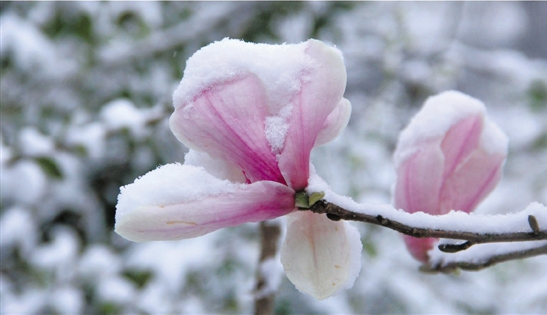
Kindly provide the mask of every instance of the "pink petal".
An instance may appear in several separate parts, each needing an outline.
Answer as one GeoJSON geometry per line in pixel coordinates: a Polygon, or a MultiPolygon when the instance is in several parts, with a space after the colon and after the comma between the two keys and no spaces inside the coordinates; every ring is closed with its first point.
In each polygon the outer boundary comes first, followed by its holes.
{"type": "Polygon", "coordinates": [[[224,227],[230,227],[249,222],[254,222],[272,219],[294,211],[294,190],[284,185],[269,181],[262,181],[251,184],[237,184],[216,178],[209,174],[202,168],[186,165],[170,164],[150,172],[138,179],[134,183],[122,188],[118,200],[115,231],[125,238],[137,242],[161,240],[173,240],[197,237],[224,227]]]}
{"type": "Polygon", "coordinates": [[[446,134],[441,144],[441,148],[445,158],[445,168],[443,178],[447,178],[453,173],[457,166],[463,162],[469,155],[474,150],[478,147],[483,127],[483,116],[479,114],[465,118],[450,128],[450,129],[446,134]]]}
{"type": "Polygon", "coordinates": [[[395,190],[395,207],[411,213],[420,211],[432,214],[439,214],[439,199],[442,182],[443,167],[444,161],[442,153],[437,143],[433,143],[425,144],[415,153],[404,161],[397,170],[397,180],[395,190]]]}
{"type": "Polygon", "coordinates": [[[309,162],[311,150],[329,115],[341,101],[346,86],[346,73],[341,55],[334,49],[316,40],[310,40],[306,53],[317,63],[317,67],[309,73],[304,74],[302,78],[301,90],[292,101],[293,107],[289,121],[289,130],[286,137],[284,147],[279,157],[279,166],[287,183],[296,190],[300,190],[306,187],[309,174],[309,162]]]}
{"type": "Polygon", "coordinates": [[[501,178],[502,172],[502,166],[505,159],[505,155],[497,153],[491,155],[481,149],[473,152],[467,161],[458,167],[450,177],[446,179],[441,196],[441,213],[446,213],[452,210],[459,210],[467,212],[473,211],[478,204],[492,191],[501,178]]]}
{"type": "Polygon", "coordinates": [[[190,147],[207,153],[216,158],[221,158],[241,168],[247,178],[252,182],[263,180],[268,180],[285,183],[277,164],[276,156],[272,152],[265,135],[264,126],[265,119],[268,114],[268,100],[265,89],[259,79],[252,73],[243,78],[216,86],[208,90],[204,90],[198,97],[188,104],[175,104],[176,108],[170,119],[170,127],[179,140],[190,147]]]}
{"type": "Polygon", "coordinates": [[[327,143],[335,139],[344,129],[348,124],[352,109],[351,104],[347,99],[343,98],[337,106],[327,117],[325,121],[321,130],[317,136],[314,147],[317,147],[327,143]]]}
{"type": "Polygon", "coordinates": [[[195,166],[202,167],[210,174],[220,179],[224,180],[228,180],[234,183],[246,183],[246,179],[241,169],[225,160],[211,157],[210,155],[204,152],[201,152],[190,149],[188,153],[184,157],[184,165],[190,165],[195,166]]]}
{"type": "Polygon", "coordinates": [[[404,235],[404,240],[408,250],[413,257],[419,261],[423,263],[427,263],[429,259],[428,253],[433,247],[433,246],[437,240],[436,238],[415,238],[410,236],[404,235]]]}
{"type": "Polygon", "coordinates": [[[360,271],[362,246],[358,231],[348,223],[343,221],[331,221],[324,215],[315,214],[308,211],[297,211],[288,216],[288,224],[286,238],[281,250],[281,260],[287,276],[297,289],[318,299],[328,298],[340,290],[352,287],[354,282],[360,271]]]}

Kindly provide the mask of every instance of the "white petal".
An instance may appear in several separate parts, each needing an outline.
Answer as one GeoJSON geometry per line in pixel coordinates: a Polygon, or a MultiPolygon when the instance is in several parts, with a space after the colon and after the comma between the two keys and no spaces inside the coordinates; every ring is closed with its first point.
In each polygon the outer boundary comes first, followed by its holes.
{"type": "Polygon", "coordinates": [[[348,223],[343,221],[332,221],[324,215],[315,214],[309,211],[300,211],[288,215],[287,235],[281,251],[281,260],[287,276],[297,289],[318,299],[324,299],[330,297],[340,290],[352,287],[354,282],[360,271],[362,246],[358,231],[348,223]]]}

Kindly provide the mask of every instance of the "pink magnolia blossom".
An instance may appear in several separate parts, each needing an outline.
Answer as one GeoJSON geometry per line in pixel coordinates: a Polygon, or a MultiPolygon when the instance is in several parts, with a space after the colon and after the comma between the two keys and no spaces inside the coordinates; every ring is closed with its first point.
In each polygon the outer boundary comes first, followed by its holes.
{"type": "Polygon", "coordinates": [[[132,241],[174,240],[196,237],[222,228],[289,215],[287,236],[282,249],[282,260],[288,277],[298,289],[320,299],[328,297],[341,288],[353,283],[357,274],[349,269],[359,267],[360,255],[359,234],[348,223],[331,221],[324,216],[295,210],[295,194],[307,188],[310,172],[310,152],[315,147],[331,141],[346,127],[351,110],[350,102],[343,98],[346,81],[345,67],[340,52],[314,39],[297,45],[279,45],[250,44],[235,40],[226,39],[203,48],[188,60],[184,76],[174,95],[175,110],[169,121],[171,130],[182,143],[191,148],[183,164],[170,164],[152,171],[121,189],[116,212],[116,233],[132,241]]]}
{"type": "MultiPolygon", "coordinates": [[[[497,126],[487,118],[484,105],[479,101],[459,92],[448,91],[428,99],[421,110],[412,120],[408,127],[401,133],[395,153],[395,161],[397,180],[394,191],[394,199],[395,207],[411,213],[420,211],[434,215],[445,214],[453,210],[471,212],[493,189],[501,178],[503,165],[507,154],[507,138],[497,126]]],[[[404,239],[408,249],[415,258],[426,263],[428,259],[427,253],[431,248],[436,240],[432,238],[416,238],[405,236],[404,239]]]]}

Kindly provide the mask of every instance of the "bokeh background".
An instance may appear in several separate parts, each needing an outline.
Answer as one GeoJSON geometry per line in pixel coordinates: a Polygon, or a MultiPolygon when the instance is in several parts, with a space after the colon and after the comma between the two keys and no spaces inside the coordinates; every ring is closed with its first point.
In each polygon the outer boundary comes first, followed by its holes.
{"type": "MultiPolygon", "coordinates": [[[[547,2],[454,3],[268,2],[0,2],[1,94],[1,212],[0,216],[1,276],[1,314],[169,314],[252,313],[255,272],[259,250],[257,223],[222,230],[194,240],[133,244],[112,232],[118,188],[162,164],[183,161],[186,148],[175,140],[166,121],[172,110],[171,95],[183,75],[186,59],[202,46],[226,37],[269,43],[296,43],[313,37],[337,46],[344,54],[348,75],[347,96],[354,110],[348,127],[338,140],[312,152],[317,171],[338,192],[361,201],[389,203],[395,176],[391,158],[398,134],[428,96],[454,88],[484,101],[493,120],[510,136],[510,151],[502,182],[477,211],[483,213],[503,213],[523,210],[532,200],[547,204],[547,2]]],[[[283,274],[275,309],[278,314],[404,313],[547,314],[547,256],[501,264],[484,271],[445,275],[429,275],[418,272],[419,264],[410,257],[396,231],[356,223],[363,237],[362,271],[353,288],[322,302],[299,293],[283,274]]]]}

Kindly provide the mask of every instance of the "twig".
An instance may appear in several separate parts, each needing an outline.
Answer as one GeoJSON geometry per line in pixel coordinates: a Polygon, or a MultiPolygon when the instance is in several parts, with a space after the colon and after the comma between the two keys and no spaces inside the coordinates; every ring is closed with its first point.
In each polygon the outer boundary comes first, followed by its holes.
{"type": "Polygon", "coordinates": [[[519,243],[517,248],[514,243],[508,243],[486,244],[478,246],[472,250],[456,254],[434,253],[430,253],[432,257],[429,263],[420,267],[421,271],[434,273],[438,272],[449,273],[459,269],[471,271],[477,271],[502,262],[519,259],[527,258],[547,254],[547,242],[546,241],[535,242],[519,243]]]}
{"type": "Polygon", "coordinates": [[[383,226],[413,237],[422,238],[428,237],[464,240],[462,244],[443,244],[438,248],[442,251],[453,253],[467,249],[475,244],[499,242],[517,242],[547,239],[547,222],[543,224],[542,230],[534,215],[527,215],[528,222],[521,224],[510,230],[506,228],[502,229],[498,228],[512,222],[506,221],[523,217],[517,214],[507,215],[507,220],[499,221],[504,224],[495,229],[492,222],[499,222],[491,219],[496,216],[473,216],[462,212],[436,216],[419,213],[410,214],[406,213],[402,214],[393,208],[385,206],[379,211],[374,210],[369,213],[351,211],[324,200],[320,200],[311,206],[309,210],[316,213],[325,213],[332,220],[347,220],[365,222],[383,226]],[[486,232],[482,232],[486,229],[471,230],[463,231],[455,228],[447,218],[456,215],[468,215],[465,219],[477,221],[487,227],[486,232]],[[417,216],[428,219],[429,227],[422,224],[415,224],[417,216]],[[383,215],[372,213],[375,211],[383,215]],[[521,227],[528,226],[527,230],[521,227]]]}
{"type": "Polygon", "coordinates": [[[255,290],[255,315],[266,315],[273,314],[275,295],[275,291],[270,289],[271,285],[267,282],[271,280],[264,273],[261,267],[264,263],[270,259],[274,259],[278,250],[278,242],[281,232],[280,224],[269,222],[260,222],[261,244],[261,251],[259,260],[259,264],[257,272],[257,282],[255,290]]]}

